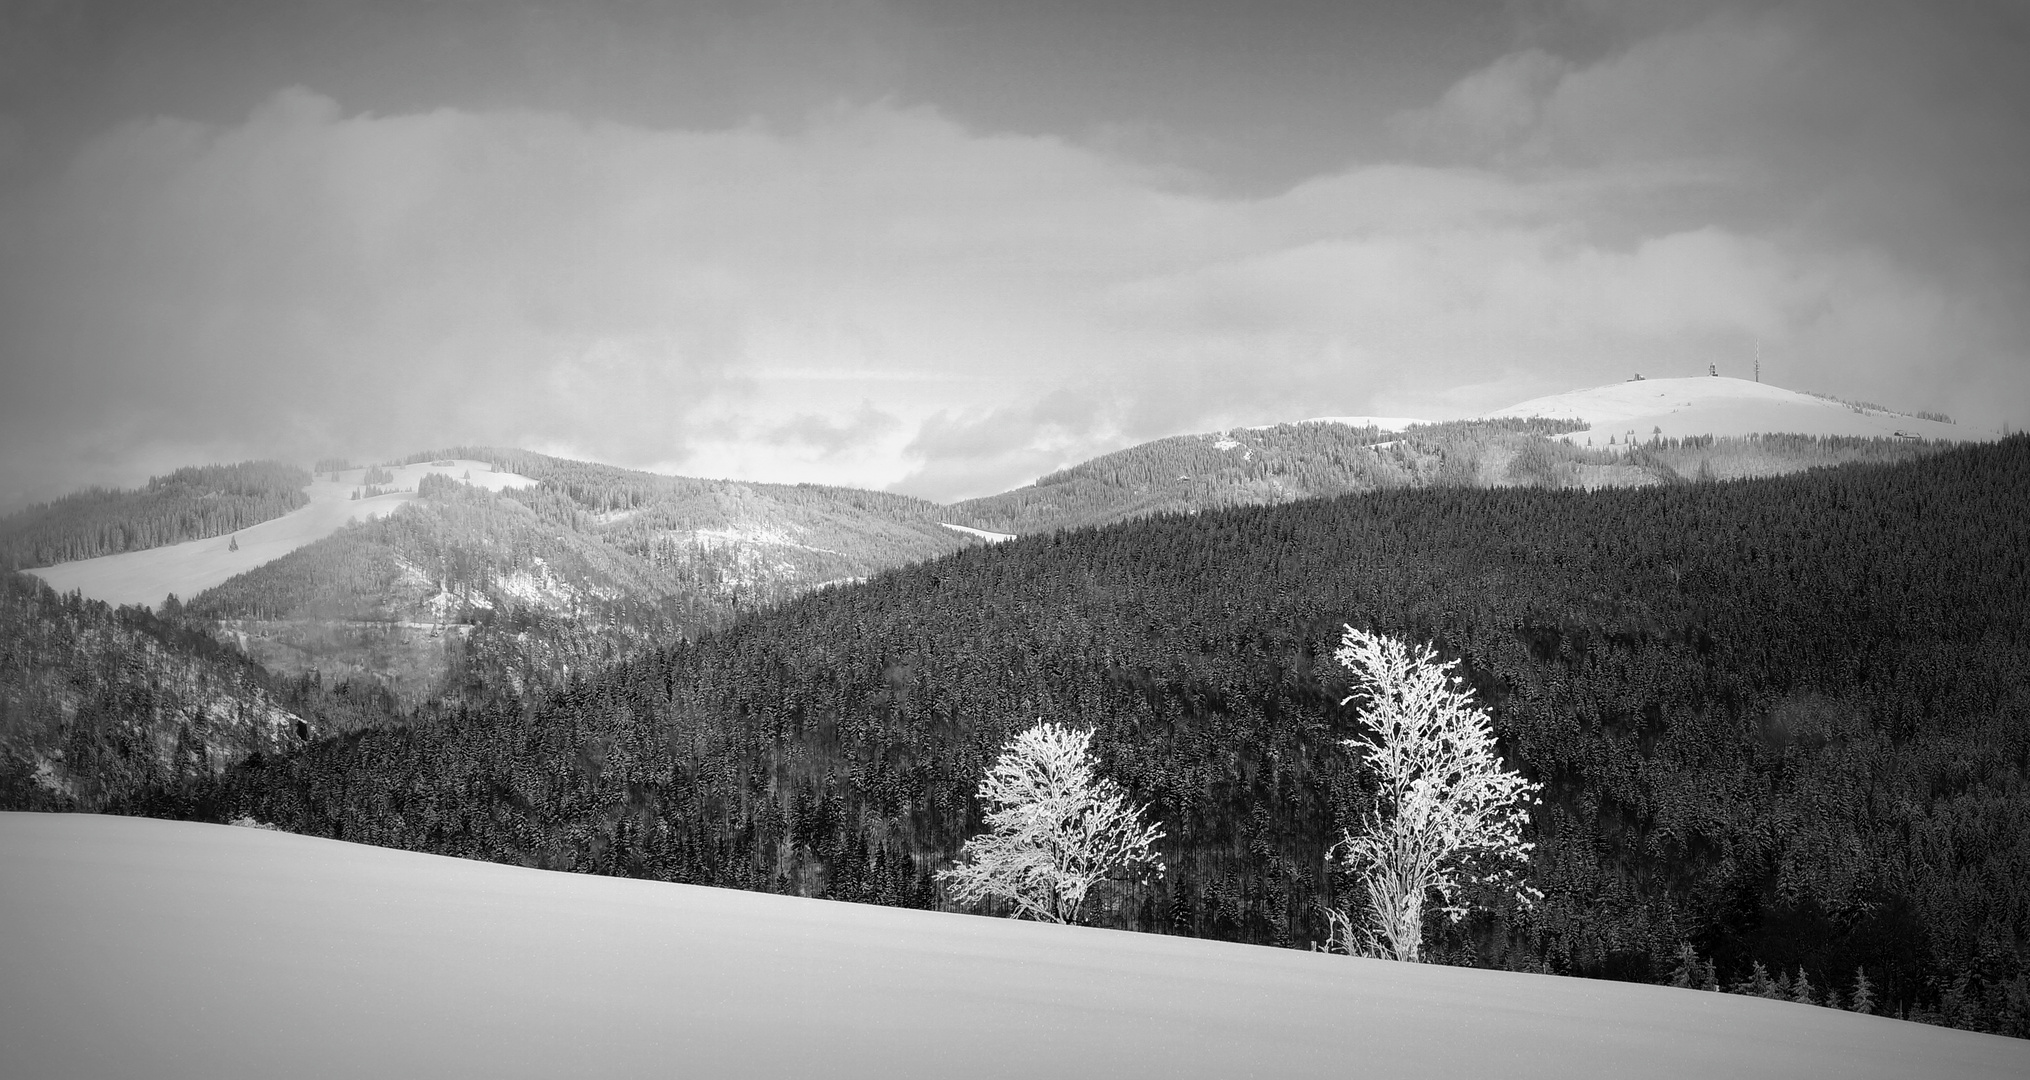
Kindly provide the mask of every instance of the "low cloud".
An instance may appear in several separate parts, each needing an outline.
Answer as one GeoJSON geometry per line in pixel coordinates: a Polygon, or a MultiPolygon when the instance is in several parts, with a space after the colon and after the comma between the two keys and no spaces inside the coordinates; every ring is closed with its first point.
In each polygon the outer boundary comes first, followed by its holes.
{"type": "MultiPolygon", "coordinates": [[[[688,130],[586,120],[539,110],[361,113],[305,88],[281,92],[237,124],[142,119],[102,133],[44,182],[0,190],[0,506],[215,457],[391,454],[461,441],[558,448],[616,463],[706,474],[889,487],[947,499],[993,492],[1092,454],[1167,434],[1330,414],[1450,415],[1644,373],[1746,372],[1758,349],[1770,380],[1998,424],[2024,399],[2026,342],[2020,170],[1976,186],[1972,171],[1995,154],[1962,141],[2007,137],[1991,104],[1913,142],[1856,135],[1792,157],[1777,144],[1818,120],[1797,63],[1863,79],[1873,31],[1845,38],[1803,15],[1679,18],[1588,60],[1522,48],[1401,121],[1401,160],[1358,163],[1265,197],[1238,197],[1067,139],[976,132],[930,108],[837,105],[790,125],[688,130]],[[1932,223],[1915,234],[1868,222],[1871,205],[1932,223]],[[1855,162],[1880,159],[1880,180],[1837,181],[1855,162]]],[[[1906,127],[1929,114],[1911,68],[1864,95],[1906,127]]],[[[1948,54],[1956,37],[1930,29],[1927,48],[1948,54]]]]}

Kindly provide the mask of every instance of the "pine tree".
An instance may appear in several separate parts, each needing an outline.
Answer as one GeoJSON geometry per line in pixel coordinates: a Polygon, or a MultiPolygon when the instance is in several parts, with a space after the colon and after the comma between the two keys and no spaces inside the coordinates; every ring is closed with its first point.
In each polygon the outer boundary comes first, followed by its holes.
{"type": "Polygon", "coordinates": [[[1700,984],[1701,965],[1696,953],[1689,943],[1681,943],[1676,954],[1676,962],[1672,970],[1672,977],[1669,985],[1680,988],[1693,988],[1700,984]]]}
{"type": "Polygon", "coordinates": [[[1747,979],[1733,984],[1728,988],[1728,992],[1748,996],[1769,997],[1774,995],[1775,985],[1761,961],[1757,960],[1752,963],[1751,972],[1747,979]]]}
{"type": "Polygon", "coordinates": [[[1792,990],[1791,1000],[1798,1003],[1816,1005],[1818,1001],[1812,985],[1803,967],[1799,966],[1792,990]]]}
{"type": "Polygon", "coordinates": [[[1848,1006],[1849,1011],[1866,1014],[1873,1013],[1875,1007],[1874,994],[1871,982],[1862,968],[1857,968],[1854,990],[1848,1006]]]}

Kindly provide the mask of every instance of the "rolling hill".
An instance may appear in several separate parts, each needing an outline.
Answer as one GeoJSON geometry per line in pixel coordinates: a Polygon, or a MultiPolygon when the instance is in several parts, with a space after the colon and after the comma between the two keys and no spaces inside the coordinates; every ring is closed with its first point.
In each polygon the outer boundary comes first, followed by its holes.
{"type": "Polygon", "coordinates": [[[172,594],[186,599],[234,576],[259,567],[329,535],[349,523],[391,513],[416,499],[416,488],[426,474],[469,475],[467,482],[496,491],[535,483],[527,477],[492,471],[490,464],[467,459],[397,466],[377,486],[365,483],[366,467],[317,475],[302,473],[304,500],[295,508],[264,520],[187,541],[142,546],[112,554],[29,569],[59,592],[75,591],[110,604],[158,607],[172,594]],[[359,498],[368,486],[384,489],[384,493],[359,498]]]}
{"type": "Polygon", "coordinates": [[[1181,1078],[1369,1072],[1397,1077],[1906,1077],[2002,1078],[2030,1074],[2030,1043],[1827,1009],[1697,991],[1383,962],[1218,943],[535,871],[391,851],[252,829],[104,817],[0,814],[0,924],[36,931],[0,935],[0,1072],[41,1078],[466,1076],[969,1077],[1156,1075],[1181,1078]]]}
{"type": "MultiPolygon", "coordinates": [[[[823,586],[1003,538],[1175,513],[1428,486],[1601,488],[1773,475],[1845,461],[1911,459],[1977,433],[1729,378],[1632,381],[1523,403],[1476,420],[1428,424],[1403,418],[1342,417],[1157,440],[1076,465],[1009,492],[945,506],[893,494],[806,485],[759,484],[665,476],[501,448],[461,447],[428,451],[372,469],[327,467],[304,489],[275,488],[305,504],[229,533],[168,544],[178,533],[157,526],[118,540],[128,550],[31,570],[54,587],[116,604],[162,605],[173,594],[179,612],[286,677],[377,680],[409,708],[439,698],[475,701],[491,692],[521,693],[823,586]],[[1871,437],[1910,428],[1926,438],[1871,437]],[[1809,435],[1741,434],[1767,428],[1809,435]]],[[[183,503],[210,510],[227,485],[202,470],[183,470],[181,480],[118,498],[182,493],[183,503]]],[[[68,511],[73,519],[139,514],[116,499],[96,495],[68,511]]],[[[96,550],[75,527],[54,550],[96,550]]]]}
{"type": "Polygon", "coordinates": [[[1101,761],[1165,823],[1164,859],[1175,871],[1155,892],[1115,896],[1095,918],[1111,925],[1299,948],[1325,935],[1318,907],[1345,896],[1323,852],[1367,798],[1337,745],[1356,722],[1329,652],[1344,622],[1438,643],[1491,708],[1509,760],[1547,785],[1534,881],[1545,901],[1433,931],[1432,953],[1454,963],[1660,982],[1686,944],[1734,983],[1754,965],[1838,987],[1864,967],[1897,1008],[1962,1026],[2030,1034],[2020,1001],[2030,988],[2030,908],[2015,883],[2030,879],[2030,650],[2030,539],[2020,507],[2030,484],[2030,438],[1887,464],[1854,464],[1773,479],[1578,492],[1536,488],[1387,490],[1271,507],[1230,508],[1022,538],[828,588],[589,676],[537,703],[476,709],[425,729],[361,732],[136,801],[132,809],[220,821],[247,814],[302,832],[463,857],[906,906],[937,904],[930,877],[979,826],[972,789],[1004,738],[1037,718],[1097,728],[1101,761]]]}

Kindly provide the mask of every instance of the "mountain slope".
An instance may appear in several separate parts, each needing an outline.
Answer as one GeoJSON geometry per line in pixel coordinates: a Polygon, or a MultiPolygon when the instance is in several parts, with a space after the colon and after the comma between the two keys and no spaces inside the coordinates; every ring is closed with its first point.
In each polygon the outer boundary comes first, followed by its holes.
{"type": "Polygon", "coordinates": [[[1692,991],[1380,962],[1204,942],[549,873],[401,853],[254,830],[130,819],[0,814],[0,924],[37,929],[0,938],[0,1072],[40,1077],[672,1076],[993,1077],[1157,1075],[1175,1078],[1335,1074],[1354,1069],[1401,1077],[2016,1077],[2030,1072],[2030,1043],[1783,1003],[1692,991]]]}
{"type": "Polygon", "coordinates": [[[221,770],[254,752],[280,753],[321,731],[323,724],[291,712],[262,669],[203,635],[162,621],[143,611],[58,595],[30,576],[0,572],[0,805],[25,808],[94,809],[144,788],[221,770]]]}
{"type": "Polygon", "coordinates": [[[206,538],[41,567],[29,571],[62,593],[77,590],[87,596],[114,605],[160,606],[170,594],[186,599],[233,576],[261,566],[331,534],[348,523],[390,513],[416,498],[416,488],[425,475],[477,475],[468,482],[498,490],[534,483],[525,477],[491,471],[487,462],[446,460],[436,465],[420,463],[383,471],[388,476],[370,485],[365,467],[323,474],[314,479],[302,471],[298,507],[230,534],[214,533],[206,538]]]}
{"type": "Polygon", "coordinates": [[[1487,476],[1481,460],[1492,445],[1512,452],[1534,435],[1568,430],[1573,424],[1518,420],[1427,425],[1404,435],[1378,426],[1356,427],[1330,420],[1161,439],[1109,454],[1051,474],[1022,489],[952,504],[951,519],[973,527],[1019,534],[1110,523],[1162,512],[1188,512],[1232,506],[1275,504],[1301,499],[1391,488],[1499,482],[1499,468],[1487,476]]]}
{"type": "Polygon", "coordinates": [[[176,795],[174,804],[219,821],[247,812],[300,831],[477,858],[905,905],[934,904],[929,877],[979,825],[973,785],[1007,735],[1038,718],[1096,728],[1104,765],[1164,820],[1170,878],[1154,893],[1115,895],[1095,917],[1111,924],[1296,947],[1325,936],[1316,904],[1344,901],[1348,884],[1325,872],[1324,851],[1370,799],[1337,745],[1357,724],[1330,651],[1347,621],[1438,643],[1490,705],[1511,761],[1548,784],[1534,880],[1545,902],[1433,930],[1432,953],[1454,962],[1659,981],[1687,942],[1736,981],[1754,964],[1844,987],[1863,966],[1897,1007],[2023,1034],[2030,959],[2000,943],[2030,941],[2030,828],[2030,524],[2019,511],[2030,480],[2030,438],[1892,465],[1855,465],[1769,480],[1581,493],[1538,489],[1389,491],[1274,507],[1214,511],[1020,539],[826,590],[576,683],[534,709],[482,710],[424,731],[359,733],[176,795]]]}
{"type": "Polygon", "coordinates": [[[775,603],[830,581],[851,579],[981,542],[936,524],[934,504],[893,495],[811,486],[758,485],[665,476],[488,447],[421,454],[410,470],[431,459],[473,462],[472,477],[525,476],[529,483],[492,490],[448,473],[424,477],[394,513],[352,526],[191,597],[185,615],[206,620],[278,673],[377,676],[411,705],[448,693],[461,698],[528,692],[661,641],[720,623],[742,610],[775,603]]]}
{"type": "Polygon", "coordinates": [[[190,467],[150,479],[144,487],[131,490],[91,489],[0,518],[0,568],[36,567],[158,547],[183,541],[222,536],[282,515],[307,504],[303,490],[311,475],[299,468],[269,461],[217,466],[190,467]]]}

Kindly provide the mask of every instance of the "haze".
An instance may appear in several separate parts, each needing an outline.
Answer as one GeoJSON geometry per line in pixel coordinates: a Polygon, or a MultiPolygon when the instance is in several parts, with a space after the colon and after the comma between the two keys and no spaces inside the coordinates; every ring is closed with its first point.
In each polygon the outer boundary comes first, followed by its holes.
{"type": "Polygon", "coordinates": [[[1525,0],[1363,3],[480,3],[55,2],[0,6],[0,510],[93,483],[131,484],[180,464],[268,455],[377,457],[455,443],[500,443],[670,472],[885,487],[945,500],[1000,490],[1092,454],[1161,435],[1324,415],[1460,416],[1641,373],[1761,375],[1782,386],[1952,414],[1962,425],[2022,426],[2030,382],[2030,7],[2007,1],[1736,4],[1525,0]]]}

